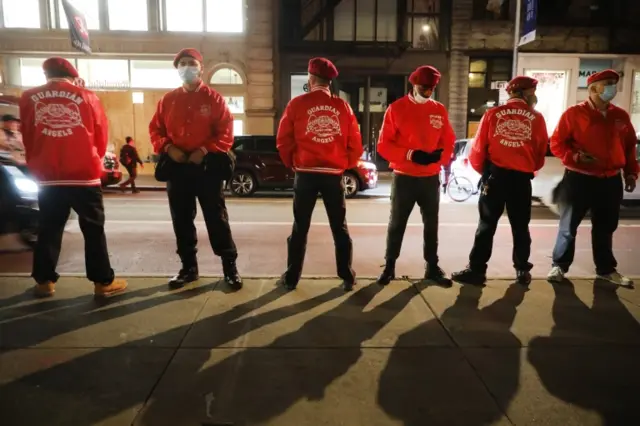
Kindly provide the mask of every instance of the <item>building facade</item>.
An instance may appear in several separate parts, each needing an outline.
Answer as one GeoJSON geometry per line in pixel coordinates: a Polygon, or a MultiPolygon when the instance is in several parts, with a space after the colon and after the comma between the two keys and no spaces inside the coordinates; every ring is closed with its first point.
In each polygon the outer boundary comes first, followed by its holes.
{"type": "Polygon", "coordinates": [[[307,91],[307,61],[314,56],[327,57],[335,63],[340,73],[335,85],[341,97],[349,101],[360,123],[365,149],[372,159],[383,169],[386,164],[383,159],[377,158],[376,143],[386,107],[395,100],[405,95],[409,89],[407,78],[414,69],[422,65],[432,65],[440,70],[443,76],[434,98],[447,104],[449,81],[449,45],[451,2],[443,0],[282,0],[279,26],[278,93],[277,109],[279,116],[290,99],[307,91]]]}
{"type": "Polygon", "coordinates": [[[90,35],[93,54],[88,56],[73,50],[70,43],[68,24],[60,0],[0,0],[0,93],[18,96],[24,89],[42,84],[45,80],[41,68],[43,60],[50,56],[63,56],[75,64],[87,86],[96,92],[104,104],[110,123],[110,149],[117,151],[127,135],[136,139],[141,156],[146,159],[152,152],[148,134],[148,125],[159,100],[167,91],[180,86],[181,82],[172,63],[174,55],[182,48],[193,47],[201,51],[205,59],[205,80],[225,97],[234,116],[234,133],[239,134],[273,134],[275,125],[274,59],[276,0],[194,0],[187,2],[180,0],[71,0],[72,4],[85,14],[90,35]]]}
{"type": "MultiPolygon", "coordinates": [[[[614,68],[623,74],[614,102],[630,113],[636,129],[640,130],[640,17],[640,2],[632,0],[538,0],[536,40],[519,48],[516,66],[517,74],[534,76],[540,80],[537,109],[544,115],[550,130],[554,129],[563,110],[587,98],[586,80],[589,75],[607,68],[614,68]]],[[[451,40],[451,77],[449,89],[449,109],[455,123],[458,137],[472,137],[482,115],[487,109],[503,101],[506,94],[501,89],[512,76],[514,28],[516,5],[515,0],[454,0],[451,40]]]]}

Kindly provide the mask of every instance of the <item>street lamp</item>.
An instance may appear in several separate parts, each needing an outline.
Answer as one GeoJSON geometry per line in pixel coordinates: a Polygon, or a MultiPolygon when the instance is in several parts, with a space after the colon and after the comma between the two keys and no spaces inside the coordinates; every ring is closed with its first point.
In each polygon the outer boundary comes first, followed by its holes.
{"type": "Polygon", "coordinates": [[[515,16],[514,35],[513,54],[512,67],[512,79],[517,75],[518,48],[520,39],[520,30],[521,12],[522,0],[516,0],[516,11],[515,16]]]}

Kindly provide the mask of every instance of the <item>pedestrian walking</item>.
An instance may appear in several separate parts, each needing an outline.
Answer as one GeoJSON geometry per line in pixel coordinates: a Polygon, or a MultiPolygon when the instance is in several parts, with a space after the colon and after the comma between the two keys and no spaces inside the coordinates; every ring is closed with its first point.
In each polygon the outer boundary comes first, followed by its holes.
{"type": "Polygon", "coordinates": [[[150,124],[150,137],[156,153],[167,153],[174,166],[167,184],[167,191],[173,226],[177,242],[177,252],[181,259],[182,267],[178,274],[168,282],[171,288],[180,288],[199,279],[197,256],[197,236],[194,220],[196,216],[196,199],[200,205],[207,229],[210,243],[214,253],[222,259],[224,279],[229,287],[237,290],[244,286],[236,265],[238,255],[230,227],[223,191],[223,181],[207,173],[205,166],[220,154],[227,155],[233,144],[233,118],[222,96],[203,82],[203,57],[197,50],[188,48],[182,50],[176,55],[173,63],[183,82],[182,86],[164,95],[150,124]]]}
{"type": "Polygon", "coordinates": [[[487,266],[492,254],[493,242],[498,223],[506,207],[513,238],[512,262],[516,272],[517,282],[523,285],[529,285],[531,281],[530,271],[533,266],[529,261],[531,249],[531,240],[529,226],[531,215],[532,180],[535,174],[544,164],[549,139],[545,120],[541,114],[533,109],[537,101],[536,94],[538,81],[529,77],[519,76],[509,81],[506,90],[510,97],[505,104],[488,110],[483,116],[470,150],[469,161],[474,170],[482,175],[482,192],[478,200],[479,222],[467,268],[452,275],[453,280],[464,284],[483,285],[486,281],[487,266]]]}
{"type": "Polygon", "coordinates": [[[619,273],[613,250],[613,235],[618,226],[620,207],[624,190],[631,193],[635,190],[639,169],[636,154],[636,134],[627,112],[611,103],[617,93],[617,87],[620,77],[614,70],[604,70],[589,77],[587,81],[589,97],[586,101],[569,108],[563,114],[551,138],[551,152],[561,160],[566,168],[561,187],[563,201],[560,205],[560,220],[558,233],[553,253],[553,264],[547,278],[553,282],[561,282],[574,260],[577,230],[587,211],[591,211],[593,257],[598,278],[620,285],[633,286],[632,280],[619,273]]]}
{"type": "Polygon", "coordinates": [[[24,146],[20,129],[20,120],[12,114],[6,114],[1,117],[2,127],[0,134],[0,155],[9,156],[21,169],[25,168],[26,160],[24,146]]]}
{"type": "Polygon", "coordinates": [[[343,280],[344,291],[351,291],[357,278],[352,268],[352,243],[346,221],[346,206],[342,176],[345,170],[356,166],[363,152],[361,137],[357,121],[349,104],[333,93],[331,83],[338,75],[338,71],[332,62],[324,58],[314,58],[309,61],[308,68],[310,91],[291,100],[287,106],[280,122],[277,137],[277,145],[282,161],[295,172],[293,209],[294,221],[292,232],[288,240],[287,269],[280,282],[288,289],[295,289],[301,277],[311,219],[318,195],[322,197],[329,220],[334,242],[338,276],[343,280]]]}
{"type": "Polygon", "coordinates": [[[136,188],[135,181],[137,177],[137,167],[139,164],[141,168],[144,168],[144,164],[140,158],[133,139],[132,137],[128,136],[125,138],[126,144],[121,148],[120,155],[120,163],[124,166],[128,173],[129,177],[127,180],[120,185],[121,190],[125,190],[127,186],[131,185],[133,194],[141,192],[136,188]]]}
{"type": "Polygon", "coordinates": [[[127,286],[126,281],[115,278],[110,262],[104,228],[105,218],[101,185],[102,160],[106,152],[108,137],[108,122],[99,98],[92,92],[73,84],[74,79],[78,77],[78,71],[64,58],[52,57],[43,62],[43,69],[48,82],[44,85],[25,91],[20,100],[20,113],[27,165],[40,184],[39,201],[39,237],[34,251],[32,277],[36,280],[35,294],[41,297],[52,296],[59,276],[56,272],[65,225],[72,209],[77,213],[85,242],[86,271],[88,279],[94,283],[95,295],[99,297],[108,297],[124,291],[127,286]]]}
{"type": "Polygon", "coordinates": [[[385,114],[378,144],[378,153],[390,162],[390,167],[393,171],[391,194],[391,213],[388,227],[384,270],[378,279],[378,284],[387,285],[395,278],[396,268],[396,261],[400,254],[408,219],[416,203],[420,208],[423,224],[423,252],[426,263],[425,279],[430,280],[443,287],[450,287],[452,283],[439,266],[438,249],[438,224],[440,193],[440,171],[442,166],[450,162],[455,142],[455,135],[450,123],[446,109],[443,105],[431,98],[441,76],[438,70],[430,66],[421,66],[410,75],[409,80],[413,86],[412,92],[391,104],[385,114]]]}

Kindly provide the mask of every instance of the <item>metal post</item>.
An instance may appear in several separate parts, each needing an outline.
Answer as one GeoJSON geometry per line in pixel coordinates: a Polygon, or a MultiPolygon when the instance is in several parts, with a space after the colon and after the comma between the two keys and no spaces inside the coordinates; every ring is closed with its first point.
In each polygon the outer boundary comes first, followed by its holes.
{"type": "Polygon", "coordinates": [[[364,147],[371,151],[370,142],[370,98],[371,80],[370,76],[367,76],[363,93],[363,105],[362,134],[362,142],[364,147]]]}
{"type": "Polygon", "coordinates": [[[514,30],[513,58],[512,63],[512,78],[516,77],[518,70],[518,49],[520,37],[520,33],[521,13],[522,0],[516,0],[516,8],[514,30]]]}

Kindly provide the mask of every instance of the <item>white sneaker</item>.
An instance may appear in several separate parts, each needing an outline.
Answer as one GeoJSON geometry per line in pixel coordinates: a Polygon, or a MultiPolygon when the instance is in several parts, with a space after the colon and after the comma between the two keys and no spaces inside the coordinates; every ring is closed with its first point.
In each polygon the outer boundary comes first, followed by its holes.
{"type": "Polygon", "coordinates": [[[562,283],[565,277],[565,274],[563,270],[558,266],[554,266],[548,274],[547,277],[547,281],[552,282],[558,283],[562,283]]]}
{"type": "Polygon", "coordinates": [[[631,279],[620,274],[620,273],[616,271],[612,273],[605,275],[597,275],[598,279],[604,280],[617,285],[625,287],[633,287],[634,283],[631,279]]]}

